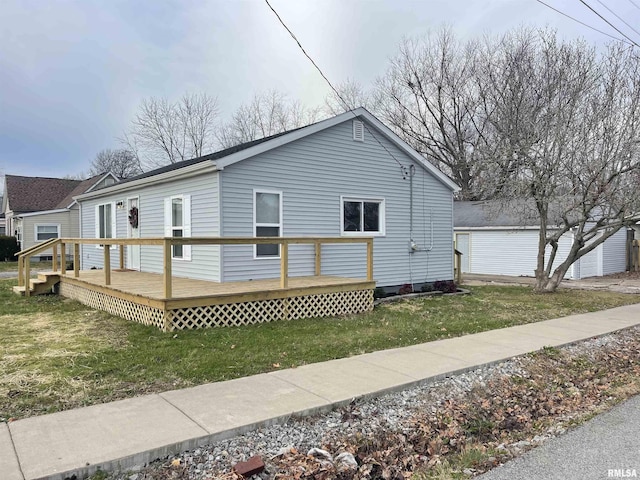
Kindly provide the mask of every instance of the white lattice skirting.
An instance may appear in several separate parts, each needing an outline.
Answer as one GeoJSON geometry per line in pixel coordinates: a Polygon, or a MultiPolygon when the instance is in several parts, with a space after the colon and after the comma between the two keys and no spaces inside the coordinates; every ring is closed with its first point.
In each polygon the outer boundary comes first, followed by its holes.
{"type": "Polygon", "coordinates": [[[161,309],[143,305],[79,286],[60,281],[59,294],[65,297],[74,299],[90,307],[110,313],[123,318],[147,325],[153,325],[164,330],[164,311],[161,309]]]}
{"type": "Polygon", "coordinates": [[[288,298],[232,303],[225,304],[187,307],[168,311],[140,304],[79,286],[61,282],[60,287],[60,294],[94,308],[105,311],[123,318],[170,331],[218,326],[237,326],[268,322],[276,320],[290,320],[302,318],[324,317],[359,313],[373,309],[373,289],[296,296],[288,298]]]}

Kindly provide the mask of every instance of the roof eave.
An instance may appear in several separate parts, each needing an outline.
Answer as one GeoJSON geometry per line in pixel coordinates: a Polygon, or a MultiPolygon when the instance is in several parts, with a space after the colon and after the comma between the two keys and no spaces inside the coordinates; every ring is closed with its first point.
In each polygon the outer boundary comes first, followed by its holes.
{"type": "Polygon", "coordinates": [[[29,217],[48,214],[61,213],[62,213],[70,211],[66,208],[62,208],[58,209],[55,209],[42,211],[38,211],[14,215],[18,218],[29,217]]]}
{"type": "Polygon", "coordinates": [[[210,160],[207,160],[202,162],[148,177],[143,178],[115,185],[79,195],[73,197],[75,201],[81,201],[135,189],[145,185],[165,183],[180,178],[185,178],[203,173],[212,172],[218,170],[216,163],[210,160]]]}

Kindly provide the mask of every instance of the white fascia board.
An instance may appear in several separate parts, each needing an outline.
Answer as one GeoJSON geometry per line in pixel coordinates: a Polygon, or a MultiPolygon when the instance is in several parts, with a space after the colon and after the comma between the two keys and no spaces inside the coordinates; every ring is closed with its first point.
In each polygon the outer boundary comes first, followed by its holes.
{"type": "Polygon", "coordinates": [[[64,209],[59,209],[44,211],[33,212],[21,214],[15,217],[18,218],[29,217],[43,215],[49,214],[60,213],[68,212],[68,208],[62,208],[64,209]]]}
{"type": "Polygon", "coordinates": [[[355,111],[362,110],[360,114],[371,123],[390,141],[412,158],[420,165],[442,183],[454,192],[462,190],[456,183],[430,163],[419,153],[399,137],[385,125],[364,108],[360,108],[355,111]]]}
{"type": "MultiPolygon", "coordinates": [[[[105,179],[110,176],[114,179],[115,182],[117,182],[118,178],[110,172],[107,172],[84,192],[82,193],[88,193],[94,190],[97,185],[105,179]]],[[[76,197],[72,197],[75,199],[65,208],[69,209],[74,206],[77,202],[76,197]]]]}
{"type": "Polygon", "coordinates": [[[107,172],[90,187],[83,193],[88,193],[94,190],[97,185],[108,177],[111,176],[114,180],[116,182],[120,181],[119,180],[115,175],[110,172],[107,172]]]}
{"type": "Polygon", "coordinates": [[[360,117],[366,120],[390,141],[416,161],[425,169],[454,192],[461,190],[452,180],[428,162],[416,151],[396,135],[374,116],[364,108],[361,107],[289,133],[217,160],[218,165],[220,169],[245,159],[284,145],[334,126],[351,119],[356,119],[360,117]]]}
{"type": "Polygon", "coordinates": [[[187,178],[205,173],[213,172],[218,170],[217,165],[208,159],[199,163],[187,166],[174,170],[128,182],[122,184],[118,184],[98,190],[73,197],[75,201],[80,201],[128,191],[137,189],[146,185],[167,183],[175,180],[187,178]]]}

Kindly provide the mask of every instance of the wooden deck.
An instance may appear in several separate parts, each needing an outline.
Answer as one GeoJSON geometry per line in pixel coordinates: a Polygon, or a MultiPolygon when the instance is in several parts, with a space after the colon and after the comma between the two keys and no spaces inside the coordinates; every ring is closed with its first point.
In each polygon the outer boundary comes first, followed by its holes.
{"type": "Polygon", "coordinates": [[[140,323],[157,326],[165,331],[213,326],[245,325],[276,320],[332,316],[362,312],[372,309],[375,284],[373,277],[373,237],[152,237],[146,238],[76,238],[52,239],[18,253],[19,275],[15,292],[27,296],[44,292],[57,284],[60,295],[75,299],[87,305],[140,323]],[[176,245],[256,245],[277,243],[280,247],[280,261],[279,278],[273,279],[222,283],[176,277],[172,273],[172,248],[176,245]],[[350,244],[363,243],[366,247],[366,279],[359,279],[322,275],[322,247],[326,244],[350,244]],[[124,270],[125,248],[129,245],[143,245],[163,249],[161,274],[124,270]],[[314,276],[290,277],[288,258],[289,245],[313,244],[315,252],[313,263],[314,276]],[[80,245],[103,245],[103,270],[80,270],[80,245]],[[53,253],[52,272],[41,276],[37,281],[30,278],[30,257],[50,247],[53,253]],[[73,271],[66,272],[66,260],[69,247],[73,253],[73,271]],[[111,249],[119,253],[119,269],[112,269],[111,249]]]}
{"type": "Polygon", "coordinates": [[[177,329],[250,324],[282,319],[328,316],[362,312],[372,308],[375,283],[367,280],[324,275],[299,277],[290,277],[287,288],[282,288],[280,279],[259,280],[221,283],[177,277],[173,277],[172,298],[164,298],[164,275],[144,272],[112,270],[108,286],[102,270],[83,270],[76,278],[73,272],[57,273],[60,277],[60,294],[76,299],[88,305],[140,323],[151,324],[168,331],[177,329]]]}

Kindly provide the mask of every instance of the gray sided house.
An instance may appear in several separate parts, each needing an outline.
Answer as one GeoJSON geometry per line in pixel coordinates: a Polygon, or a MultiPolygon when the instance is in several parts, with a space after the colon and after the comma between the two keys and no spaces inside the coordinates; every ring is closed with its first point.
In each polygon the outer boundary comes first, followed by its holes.
{"type": "MultiPolygon", "coordinates": [[[[463,273],[520,276],[534,276],[536,267],[539,229],[536,217],[525,220],[511,210],[498,208],[493,202],[469,202],[457,201],[454,205],[455,239],[456,248],[462,253],[461,269],[463,273]]],[[[579,259],[571,266],[565,278],[578,280],[582,278],[606,275],[625,271],[627,266],[627,256],[626,251],[627,233],[626,229],[622,229],[592,251],[579,259]]],[[[573,243],[573,235],[569,232],[561,236],[554,268],[566,258],[573,243]]],[[[550,247],[547,252],[547,260],[549,257],[550,247]]]]}
{"type": "MultiPolygon", "coordinates": [[[[393,287],[408,283],[418,284],[453,278],[453,194],[458,188],[450,179],[437,170],[365,109],[360,108],[312,125],[244,144],[202,157],[161,168],[106,188],[76,197],[81,207],[81,236],[85,238],[183,237],[323,236],[327,237],[374,236],[374,277],[378,286],[393,287]]],[[[278,245],[173,246],[173,272],[175,276],[222,282],[277,278],[281,269],[278,245]]],[[[366,277],[366,251],[359,244],[339,245],[324,245],[322,255],[322,274],[352,277],[366,277]]],[[[155,246],[127,246],[126,268],[161,274],[163,266],[162,250],[155,246]]],[[[289,251],[289,273],[292,277],[314,275],[314,245],[291,245],[289,251]]],[[[81,245],[81,269],[101,268],[104,256],[101,246],[81,245]]],[[[118,265],[117,254],[110,257],[114,268],[118,265]]]]}
{"type": "MultiPolygon", "coordinates": [[[[104,173],[83,181],[69,179],[5,175],[4,196],[2,200],[2,212],[5,216],[6,226],[6,234],[17,238],[21,250],[27,249],[51,238],[78,237],[80,233],[79,224],[79,206],[73,197],[77,195],[95,190],[115,183],[118,179],[110,173],[104,173]]],[[[51,250],[46,250],[33,258],[37,259],[50,258],[52,254],[51,250]]]]}

